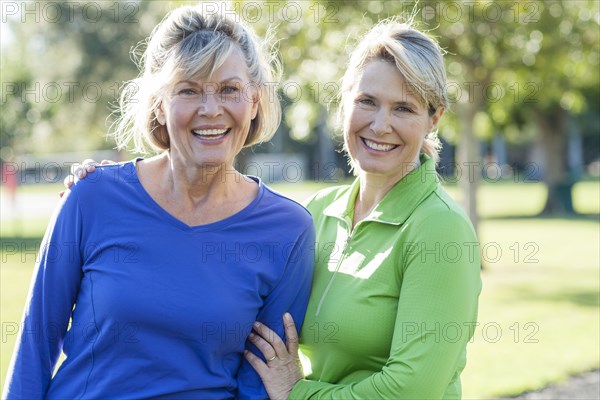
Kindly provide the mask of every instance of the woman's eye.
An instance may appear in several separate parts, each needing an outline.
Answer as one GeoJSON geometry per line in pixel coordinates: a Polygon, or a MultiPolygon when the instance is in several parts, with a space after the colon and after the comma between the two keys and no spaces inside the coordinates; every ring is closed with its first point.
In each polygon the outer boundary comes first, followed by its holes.
{"type": "Polygon", "coordinates": [[[192,95],[196,94],[196,91],[194,89],[188,88],[184,88],[179,91],[179,94],[188,95],[192,95]]]}
{"type": "Polygon", "coordinates": [[[403,106],[400,106],[395,109],[398,111],[403,112],[407,112],[411,113],[413,112],[412,110],[408,108],[403,106]]]}
{"type": "Polygon", "coordinates": [[[222,86],[221,92],[224,94],[229,94],[236,93],[239,89],[235,86],[224,86],[223,88],[222,86]]]}
{"type": "Polygon", "coordinates": [[[367,98],[361,98],[363,99],[358,99],[358,103],[365,105],[374,105],[374,103],[371,99],[367,98]]]}

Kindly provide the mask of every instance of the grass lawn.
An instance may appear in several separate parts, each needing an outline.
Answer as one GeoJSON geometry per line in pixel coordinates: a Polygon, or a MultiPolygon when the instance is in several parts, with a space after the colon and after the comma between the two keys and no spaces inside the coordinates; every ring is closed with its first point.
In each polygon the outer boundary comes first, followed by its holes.
{"type": "Polygon", "coordinates": [[[517,219],[513,220],[485,220],[481,223],[479,236],[482,247],[487,250],[488,261],[482,274],[483,289],[480,301],[479,325],[468,350],[468,364],[463,376],[463,391],[465,399],[479,399],[502,395],[509,395],[542,387],[548,383],[564,380],[568,375],[598,367],[600,363],[600,335],[599,296],[600,280],[599,271],[600,237],[598,221],[564,220],[517,219]]]}
{"type": "MultiPolygon", "coordinates": [[[[0,315],[1,325],[0,360],[0,383],[3,387],[6,373],[19,327],[22,312],[26,298],[33,268],[33,264],[35,261],[35,255],[24,256],[22,260],[22,253],[10,254],[6,251],[2,251],[0,255],[1,259],[0,278],[0,303],[1,311],[0,315]]],[[[2,248],[5,250],[5,241],[3,240],[2,248]]]]}
{"type": "MultiPolygon", "coordinates": [[[[480,300],[479,324],[469,348],[467,367],[463,374],[463,394],[465,399],[485,399],[518,393],[563,380],[570,375],[600,366],[600,224],[597,216],[600,212],[600,183],[587,181],[574,186],[574,207],[580,212],[597,217],[567,219],[533,218],[543,207],[545,190],[541,184],[483,184],[478,193],[481,219],[479,233],[485,265],[482,275],[483,291],[480,300]]],[[[33,249],[43,232],[48,219],[40,216],[18,223],[1,220],[2,246],[0,276],[0,294],[2,337],[0,345],[0,377],[2,386],[13,346],[36,255],[29,251],[24,254],[13,250],[22,245],[28,250],[33,249]],[[26,240],[11,237],[17,227],[26,240]]],[[[281,192],[301,201],[325,185],[311,184],[273,185],[281,192]]],[[[457,189],[450,185],[449,192],[458,198],[457,189]]],[[[58,186],[51,186],[45,190],[56,193],[58,186]]],[[[39,188],[31,188],[35,192],[45,192],[39,188]]]]}

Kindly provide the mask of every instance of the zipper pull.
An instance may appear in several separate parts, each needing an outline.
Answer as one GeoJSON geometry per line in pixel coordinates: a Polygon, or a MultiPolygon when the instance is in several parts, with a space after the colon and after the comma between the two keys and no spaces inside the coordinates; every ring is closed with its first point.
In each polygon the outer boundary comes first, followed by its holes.
{"type": "Polygon", "coordinates": [[[342,253],[346,253],[345,252],[351,240],[351,234],[349,234],[346,239],[344,245],[344,247],[342,253]]]}
{"type": "Polygon", "coordinates": [[[345,253],[349,244],[351,240],[351,232],[345,240],[343,246],[340,256],[335,268],[323,293],[320,300],[315,313],[315,318],[317,318],[319,314],[324,301],[331,287],[337,273],[345,256],[345,253]]]}

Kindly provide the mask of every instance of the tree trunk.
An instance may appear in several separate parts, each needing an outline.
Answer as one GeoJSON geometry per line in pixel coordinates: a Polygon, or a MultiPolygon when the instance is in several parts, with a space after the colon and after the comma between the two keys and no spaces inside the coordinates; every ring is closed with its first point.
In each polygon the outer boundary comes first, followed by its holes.
{"type": "Polygon", "coordinates": [[[324,111],[320,111],[320,114],[318,124],[316,128],[318,135],[318,141],[316,159],[315,165],[312,166],[313,175],[312,179],[322,182],[335,182],[338,177],[337,170],[335,142],[333,141],[327,128],[326,119],[327,115],[324,111]]]}
{"type": "Polygon", "coordinates": [[[461,132],[459,144],[456,149],[457,173],[460,173],[459,185],[463,197],[462,202],[463,207],[467,213],[476,231],[478,228],[478,219],[476,195],[481,172],[482,168],[480,160],[479,147],[479,141],[475,134],[473,127],[473,121],[478,109],[475,100],[458,105],[457,110],[457,114],[460,119],[461,132]]]}
{"type": "Polygon", "coordinates": [[[540,110],[536,110],[536,119],[539,130],[537,138],[537,144],[542,151],[542,155],[543,165],[539,166],[548,193],[547,198],[542,214],[545,215],[568,214],[573,214],[572,195],[571,191],[574,181],[568,171],[567,158],[566,111],[559,106],[556,106],[552,108],[544,111],[540,110]]]}

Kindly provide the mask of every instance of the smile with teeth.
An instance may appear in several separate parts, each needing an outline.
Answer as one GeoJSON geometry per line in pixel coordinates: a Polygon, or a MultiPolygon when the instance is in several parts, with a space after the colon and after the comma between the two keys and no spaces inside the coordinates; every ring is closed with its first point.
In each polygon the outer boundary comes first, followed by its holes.
{"type": "Polygon", "coordinates": [[[398,145],[387,144],[379,143],[363,138],[361,138],[362,142],[370,149],[383,152],[387,152],[392,150],[398,147],[398,145]]]}
{"type": "Polygon", "coordinates": [[[197,137],[207,140],[216,140],[220,139],[226,135],[229,131],[231,129],[199,129],[195,130],[192,130],[192,133],[197,137]]]}

